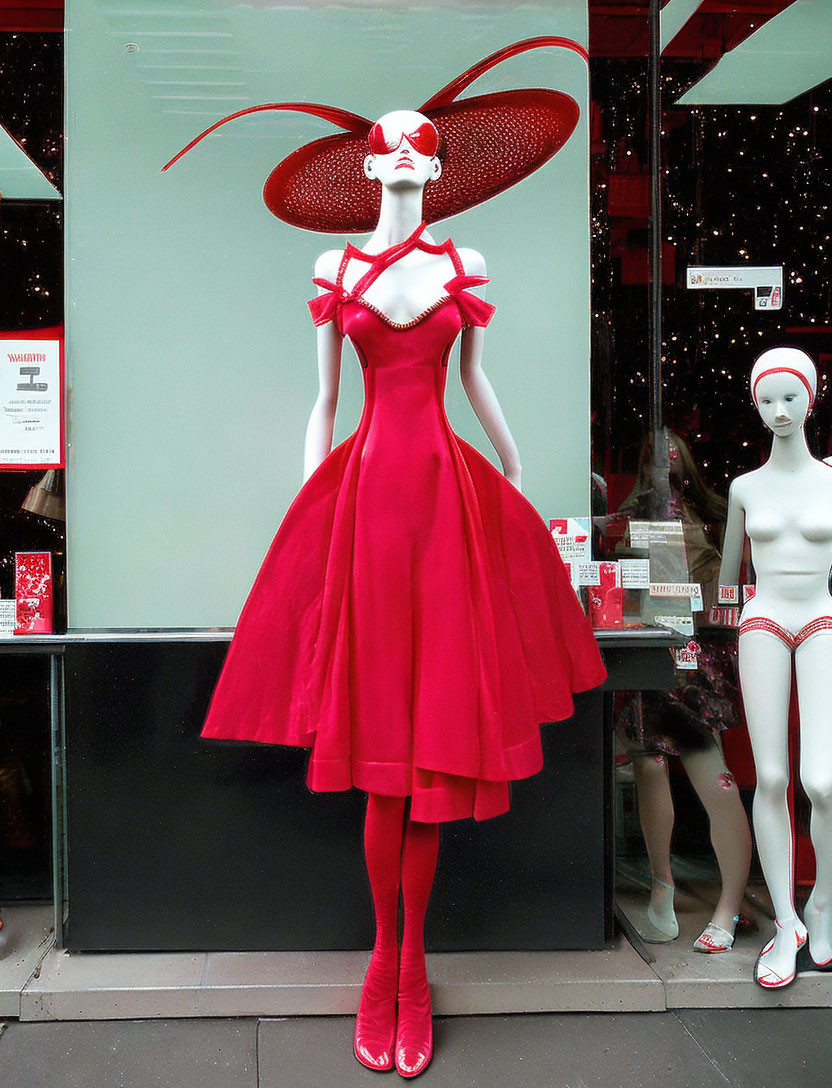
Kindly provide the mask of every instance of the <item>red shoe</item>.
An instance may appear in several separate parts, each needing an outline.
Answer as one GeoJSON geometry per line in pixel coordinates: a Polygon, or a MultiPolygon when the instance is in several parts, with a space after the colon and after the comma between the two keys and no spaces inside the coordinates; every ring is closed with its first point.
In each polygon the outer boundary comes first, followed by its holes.
{"type": "Polygon", "coordinates": [[[373,954],[363,983],[355,1027],[354,1040],[354,1055],[360,1064],[373,1071],[386,1071],[393,1068],[394,1060],[393,1056],[396,1037],[396,1000],[398,973],[397,950],[393,949],[390,953],[373,954]]]}
{"type": "Polygon", "coordinates": [[[426,1069],[432,1059],[433,1043],[430,994],[426,974],[424,957],[420,955],[415,962],[410,962],[403,954],[399,977],[398,1018],[395,1051],[396,1069],[402,1077],[411,1078],[418,1076],[426,1069]]]}

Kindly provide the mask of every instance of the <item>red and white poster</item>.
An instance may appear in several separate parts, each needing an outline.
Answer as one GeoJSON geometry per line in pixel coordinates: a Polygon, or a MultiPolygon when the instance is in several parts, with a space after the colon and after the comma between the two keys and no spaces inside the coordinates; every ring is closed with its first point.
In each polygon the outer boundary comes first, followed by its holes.
{"type": "Polygon", "coordinates": [[[15,556],[15,580],[16,614],[15,634],[40,634],[53,632],[53,586],[52,557],[50,552],[17,552],[15,556]]]}
{"type": "Polygon", "coordinates": [[[55,328],[34,332],[0,333],[0,469],[64,468],[63,390],[64,378],[62,329],[55,328]]]}

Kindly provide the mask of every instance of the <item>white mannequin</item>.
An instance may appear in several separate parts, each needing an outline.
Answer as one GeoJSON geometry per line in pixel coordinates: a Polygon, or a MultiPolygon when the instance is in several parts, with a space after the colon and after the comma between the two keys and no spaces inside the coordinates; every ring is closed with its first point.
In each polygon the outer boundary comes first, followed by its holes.
{"type": "MultiPolygon", "coordinates": [[[[441,175],[440,157],[421,154],[404,135],[397,149],[388,154],[368,154],[363,164],[366,175],[382,184],[382,197],[378,224],[362,252],[375,255],[408,238],[421,223],[424,186],[441,175]]],[[[447,254],[432,254],[418,249],[410,251],[369,286],[365,299],[394,322],[405,323],[426,310],[444,294],[443,286],[455,273],[447,254]]],[[[499,457],[506,478],[520,490],[521,472],[519,453],[493,389],[481,366],[484,328],[464,328],[461,338],[460,366],[462,384],[472,406],[499,457]]],[[[343,336],[332,321],[318,328],[319,393],[309,418],[304,445],[304,480],[308,479],[331,451],[339,382],[343,336]]],[[[416,111],[400,110],[385,114],[377,123],[397,141],[401,133],[412,132],[428,120],[416,111]]],[[[315,277],[334,281],[344,252],[333,250],[323,253],[315,263],[315,277]]],[[[485,276],[485,259],[476,250],[458,249],[466,275],[485,276]]],[[[345,289],[352,289],[364,270],[348,264],[344,278],[345,289]]],[[[421,238],[434,243],[426,230],[421,238]]]]}
{"type": "Polygon", "coordinates": [[[745,532],[750,538],[757,581],[756,595],[743,608],[739,652],[742,693],[757,772],[754,823],[759,853],[776,916],[776,937],[761,951],[754,978],[765,988],[781,988],[795,979],[797,950],[806,942],[807,926],[796,916],[793,893],[793,839],[787,800],[789,776],[788,718],[793,656],[800,714],[800,778],[812,805],[811,836],[817,860],[816,884],[805,909],[811,955],[817,966],[832,960],[832,747],[830,735],[828,684],[832,663],[832,619],[832,601],[828,586],[832,555],[832,470],[809,452],[803,426],[817,387],[817,373],[810,357],[800,350],[786,347],[768,350],[756,361],[751,378],[753,395],[761,417],[774,436],[769,460],[760,468],[737,478],[731,485],[720,585],[733,586],[737,584],[745,532]],[[796,637],[797,647],[787,645],[788,636],[796,637]]]}

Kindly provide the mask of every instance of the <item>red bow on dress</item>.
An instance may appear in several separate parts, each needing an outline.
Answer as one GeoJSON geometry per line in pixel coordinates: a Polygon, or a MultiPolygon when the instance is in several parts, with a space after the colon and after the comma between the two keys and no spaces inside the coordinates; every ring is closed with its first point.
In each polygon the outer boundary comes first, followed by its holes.
{"type": "Polygon", "coordinates": [[[459,309],[465,326],[486,326],[495,312],[496,307],[476,295],[471,294],[465,289],[484,285],[490,282],[488,277],[464,275],[457,275],[445,284],[445,289],[454,299],[459,309]]]}
{"type": "Polygon", "coordinates": [[[347,297],[342,285],[320,278],[313,278],[313,284],[327,289],[327,293],[319,295],[307,302],[309,306],[315,326],[321,326],[336,318],[337,308],[347,297]]]}

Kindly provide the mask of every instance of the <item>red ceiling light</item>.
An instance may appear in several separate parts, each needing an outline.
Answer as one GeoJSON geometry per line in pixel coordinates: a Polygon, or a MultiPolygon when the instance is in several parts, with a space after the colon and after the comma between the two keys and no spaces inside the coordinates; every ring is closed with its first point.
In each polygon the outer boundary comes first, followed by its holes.
{"type": "Polygon", "coordinates": [[[26,3],[22,3],[17,0],[0,0],[0,31],[11,32],[62,32],[64,28],[64,0],[30,0],[26,3]]]}

